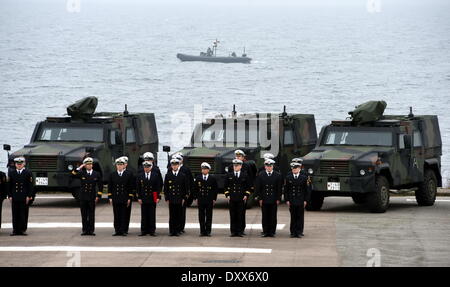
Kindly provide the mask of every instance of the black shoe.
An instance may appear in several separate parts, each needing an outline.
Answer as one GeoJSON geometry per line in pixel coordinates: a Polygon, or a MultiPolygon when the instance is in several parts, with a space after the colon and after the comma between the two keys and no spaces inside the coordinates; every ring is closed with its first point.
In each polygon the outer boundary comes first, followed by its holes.
{"type": "Polygon", "coordinates": [[[89,234],[87,232],[83,232],[82,231],[81,236],[85,236],[89,234]]]}
{"type": "Polygon", "coordinates": [[[275,237],[275,234],[271,233],[273,234],[269,234],[268,237],[275,237]]]}
{"type": "Polygon", "coordinates": [[[237,237],[243,237],[245,236],[241,233],[239,233],[238,232],[237,237]]]}
{"type": "Polygon", "coordinates": [[[246,233],[244,232],[239,233],[244,236],[246,236],[246,233]]]}
{"type": "Polygon", "coordinates": [[[87,235],[91,236],[96,236],[96,234],[92,232],[87,235]]]}
{"type": "Polygon", "coordinates": [[[156,236],[155,232],[153,232],[149,233],[150,236],[155,237],[156,236]]]}
{"type": "Polygon", "coordinates": [[[206,233],[207,238],[208,237],[211,237],[211,233],[206,233]]]}
{"type": "Polygon", "coordinates": [[[146,236],[148,234],[146,233],[142,233],[137,236],[146,236]]]}
{"type": "Polygon", "coordinates": [[[296,237],[295,234],[290,234],[290,238],[295,238],[296,237]]]}
{"type": "Polygon", "coordinates": [[[304,234],[302,233],[300,233],[299,236],[304,237],[304,234]]]}
{"type": "Polygon", "coordinates": [[[237,237],[237,234],[234,233],[229,236],[231,237],[237,237]]]}
{"type": "Polygon", "coordinates": [[[112,235],[114,236],[121,236],[124,234],[117,232],[112,235]]]}
{"type": "Polygon", "coordinates": [[[185,230],[184,229],[180,231],[180,235],[182,233],[185,233],[185,230]]]}
{"type": "Polygon", "coordinates": [[[10,236],[17,236],[18,234],[13,232],[13,233],[10,234],[10,236]]]}
{"type": "Polygon", "coordinates": [[[260,236],[262,237],[269,237],[269,234],[264,234],[262,235],[260,236]]]}

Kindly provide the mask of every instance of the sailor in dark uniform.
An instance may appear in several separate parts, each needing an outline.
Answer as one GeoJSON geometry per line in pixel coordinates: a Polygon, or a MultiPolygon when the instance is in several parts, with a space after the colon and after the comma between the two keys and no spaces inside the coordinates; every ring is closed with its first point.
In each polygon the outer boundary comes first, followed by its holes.
{"type": "Polygon", "coordinates": [[[288,174],[285,180],[284,187],[284,196],[286,203],[289,207],[291,218],[290,229],[291,237],[298,238],[303,236],[304,222],[304,209],[307,203],[310,199],[310,191],[308,185],[308,176],[301,172],[302,163],[296,161],[291,163],[291,167],[292,171],[288,174]]]}
{"type": "Polygon", "coordinates": [[[244,222],[245,218],[245,204],[251,194],[250,190],[251,184],[249,176],[246,172],[242,171],[242,167],[243,163],[242,160],[234,159],[233,162],[233,170],[226,175],[224,187],[225,189],[225,196],[228,198],[230,215],[230,225],[231,237],[243,237],[245,228],[244,222]]]}
{"type": "Polygon", "coordinates": [[[183,204],[183,212],[181,228],[181,233],[185,233],[186,214],[187,206],[191,204],[193,200],[194,178],[191,171],[188,167],[183,164],[183,155],[181,152],[177,152],[172,158],[178,159],[180,163],[179,170],[185,175],[188,182],[187,189],[188,187],[187,193],[187,197],[184,203],[183,204]]]}
{"type": "Polygon", "coordinates": [[[7,177],[5,173],[0,171],[0,228],[1,230],[2,216],[2,208],[3,202],[7,195],[7,188],[8,186],[7,177]]]}
{"type": "Polygon", "coordinates": [[[180,161],[175,158],[170,160],[171,168],[167,173],[165,177],[164,184],[164,191],[165,199],[168,203],[169,207],[169,232],[170,236],[177,236],[181,235],[182,231],[183,217],[183,206],[187,198],[188,193],[188,189],[189,183],[185,174],[181,172],[180,167],[180,161]]]}
{"type": "Polygon", "coordinates": [[[76,178],[80,179],[81,183],[80,192],[80,206],[82,221],[82,231],[81,235],[83,236],[87,235],[91,236],[95,236],[94,230],[95,228],[95,207],[99,200],[102,196],[103,186],[101,175],[97,171],[93,170],[93,158],[88,157],[83,160],[83,164],[76,169],[72,171],[72,176],[76,178]]]}
{"type": "MultiPolygon", "coordinates": [[[[133,196],[131,200],[129,205],[127,206],[126,221],[125,234],[128,234],[131,217],[132,204],[134,199],[136,195],[135,185],[133,185],[133,189],[131,193],[133,194],[133,196]]],[[[134,184],[135,180],[135,177],[133,173],[130,169],[127,169],[128,165],[128,160],[129,160],[127,156],[122,156],[121,159],[123,160],[124,164],[124,172],[128,174],[132,177],[132,181],[134,184]]]]}
{"type": "MultiPolygon", "coordinates": [[[[248,160],[247,161],[245,152],[239,149],[234,151],[234,155],[235,153],[235,159],[241,160],[243,162],[241,170],[246,173],[249,179],[250,191],[252,194],[254,191],[254,182],[257,175],[257,168],[255,162],[252,160],[248,160]]],[[[246,216],[247,202],[246,200],[243,215],[243,223],[244,229],[245,231],[246,223],[246,216]]],[[[229,171],[233,170],[233,165],[231,164],[228,168],[229,171]]],[[[245,235],[245,232],[242,234],[245,235]]]]}
{"type": "Polygon", "coordinates": [[[108,186],[108,196],[110,204],[113,206],[114,218],[114,224],[115,232],[112,236],[126,236],[127,220],[128,220],[127,213],[127,208],[131,205],[131,201],[133,198],[133,192],[135,185],[135,181],[131,173],[124,170],[124,166],[125,162],[122,158],[118,158],[115,162],[116,167],[116,171],[111,173],[108,186]]]}
{"type": "MultiPolygon", "coordinates": [[[[155,163],[155,159],[153,153],[149,152],[145,152],[142,156],[144,162],[150,162],[152,165],[151,171],[157,174],[158,174],[158,178],[160,179],[161,187],[163,184],[163,178],[160,169],[155,163]]],[[[137,173],[142,173],[144,170],[142,165],[137,173]]]]}
{"type": "Polygon", "coordinates": [[[200,231],[200,236],[210,236],[211,232],[213,211],[213,207],[217,199],[217,188],[218,188],[216,179],[211,175],[209,173],[211,166],[206,162],[201,163],[201,169],[202,173],[196,177],[195,182],[194,197],[197,201],[199,215],[200,231]]]}
{"type": "Polygon", "coordinates": [[[265,172],[260,173],[256,180],[255,195],[259,202],[262,212],[262,217],[263,237],[274,237],[276,232],[277,220],[277,207],[281,201],[283,180],[281,174],[273,169],[275,161],[271,159],[266,159],[264,164],[265,166],[265,172]]]}
{"type": "Polygon", "coordinates": [[[14,159],[15,165],[15,169],[10,169],[8,173],[9,182],[8,197],[12,205],[12,211],[13,231],[10,236],[21,235],[25,235],[28,212],[27,211],[27,207],[32,199],[33,195],[33,177],[31,171],[25,168],[25,160],[22,156],[14,159]]]}
{"type": "Polygon", "coordinates": [[[143,172],[139,173],[136,180],[137,194],[138,201],[141,206],[141,232],[140,236],[150,235],[155,237],[156,225],[156,206],[160,199],[160,194],[162,187],[162,183],[159,178],[160,174],[159,174],[153,170],[153,164],[149,161],[143,161],[143,172]]]}

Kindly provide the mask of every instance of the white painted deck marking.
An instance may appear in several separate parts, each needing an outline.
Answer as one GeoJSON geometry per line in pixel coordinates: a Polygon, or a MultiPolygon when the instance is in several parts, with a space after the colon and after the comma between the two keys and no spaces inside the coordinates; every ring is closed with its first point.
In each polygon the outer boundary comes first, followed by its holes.
{"type": "Polygon", "coordinates": [[[224,247],[107,247],[101,246],[97,247],[93,246],[10,246],[4,247],[0,247],[0,252],[142,252],[193,252],[216,253],[251,253],[270,254],[273,249],[244,248],[224,247]]]}
{"type": "MultiPolygon", "coordinates": [[[[43,223],[28,223],[28,228],[32,229],[34,228],[38,229],[61,228],[81,228],[82,226],[81,222],[47,222],[43,223]]],[[[113,222],[97,222],[95,225],[96,228],[113,228],[113,222]]],[[[212,224],[212,229],[228,229],[230,228],[229,224],[212,224]]],[[[252,229],[258,230],[262,230],[262,224],[247,224],[247,229],[251,230],[252,229]]],[[[199,229],[199,223],[186,223],[185,228],[188,229],[199,229]]],[[[169,223],[157,223],[156,226],[158,228],[169,228],[169,223]]],[[[11,223],[3,223],[1,228],[9,229],[13,228],[11,223]]],[[[138,223],[130,223],[130,228],[140,228],[142,224],[138,223]]],[[[285,228],[285,224],[277,224],[277,230],[282,230],[285,228]]]]}

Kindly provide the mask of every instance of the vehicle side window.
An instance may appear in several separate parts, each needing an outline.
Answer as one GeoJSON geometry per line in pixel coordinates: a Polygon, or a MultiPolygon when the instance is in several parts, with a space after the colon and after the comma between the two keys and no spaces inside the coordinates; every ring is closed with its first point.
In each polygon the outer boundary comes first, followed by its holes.
{"type": "Polygon", "coordinates": [[[285,129],[284,132],[284,145],[293,145],[294,143],[294,134],[292,129],[285,129]]]}
{"type": "Polygon", "coordinates": [[[111,145],[116,145],[117,143],[116,144],[116,139],[117,131],[113,130],[111,130],[110,133],[110,141],[111,145]]]}
{"type": "Polygon", "coordinates": [[[399,149],[405,149],[405,147],[404,134],[400,134],[399,137],[398,143],[399,147],[399,149]]]}
{"type": "Polygon", "coordinates": [[[413,140],[414,144],[412,145],[415,147],[422,147],[422,139],[421,132],[419,131],[415,131],[413,135],[414,139],[413,140]]]}
{"type": "Polygon", "coordinates": [[[126,131],[126,143],[135,143],[136,141],[135,133],[134,128],[127,128],[126,131]]]}

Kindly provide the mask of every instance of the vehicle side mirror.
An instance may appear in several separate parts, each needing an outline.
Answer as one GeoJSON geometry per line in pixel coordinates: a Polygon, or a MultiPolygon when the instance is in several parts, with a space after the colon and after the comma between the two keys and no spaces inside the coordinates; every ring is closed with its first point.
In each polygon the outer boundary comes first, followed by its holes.
{"type": "Polygon", "coordinates": [[[412,145],[412,139],[411,135],[404,135],[404,139],[405,149],[410,149],[412,145]]]}
{"type": "Polygon", "coordinates": [[[5,151],[10,151],[11,150],[11,146],[9,144],[5,144],[4,143],[3,148],[5,151]]]}
{"type": "Polygon", "coordinates": [[[163,152],[170,152],[170,146],[163,146],[163,152]]]}

